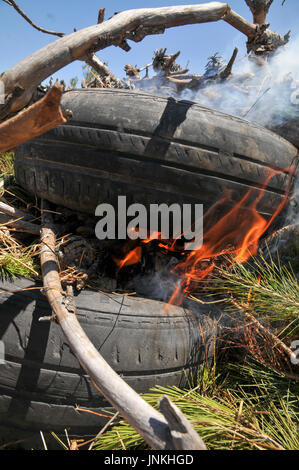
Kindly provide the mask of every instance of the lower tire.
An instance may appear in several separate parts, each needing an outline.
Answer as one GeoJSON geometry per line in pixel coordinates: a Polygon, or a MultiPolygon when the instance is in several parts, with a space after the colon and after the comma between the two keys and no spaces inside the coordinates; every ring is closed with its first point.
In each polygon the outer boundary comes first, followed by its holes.
{"type": "MultiPolygon", "coordinates": [[[[35,282],[27,279],[19,279],[12,282],[2,282],[0,286],[0,339],[5,345],[5,363],[0,366],[0,436],[7,438],[7,431],[3,431],[4,427],[9,429],[11,435],[18,439],[22,430],[26,432],[49,431],[62,432],[66,427],[71,434],[88,435],[97,433],[107,419],[76,410],[76,405],[96,411],[111,410],[110,406],[95,388],[66,343],[59,326],[52,322],[39,322],[39,317],[51,315],[51,311],[46,299],[35,282]]],[[[165,303],[128,296],[111,296],[84,290],[77,296],[78,320],[92,342],[115,371],[140,394],[157,385],[165,386],[174,385],[183,387],[191,383],[203,363],[213,357],[216,334],[215,323],[209,315],[209,309],[202,307],[200,314],[178,307],[171,307],[167,315],[162,311],[165,303]]]]}

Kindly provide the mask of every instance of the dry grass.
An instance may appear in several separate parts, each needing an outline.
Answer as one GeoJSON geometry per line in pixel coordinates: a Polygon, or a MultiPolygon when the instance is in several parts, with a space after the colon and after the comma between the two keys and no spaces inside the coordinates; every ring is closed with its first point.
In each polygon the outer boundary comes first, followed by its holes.
{"type": "Polygon", "coordinates": [[[34,243],[27,247],[24,246],[13,237],[6,228],[0,227],[0,276],[3,278],[12,278],[18,276],[22,276],[32,278],[32,277],[36,278],[40,277],[40,271],[37,257],[39,248],[39,243],[34,243]]]}

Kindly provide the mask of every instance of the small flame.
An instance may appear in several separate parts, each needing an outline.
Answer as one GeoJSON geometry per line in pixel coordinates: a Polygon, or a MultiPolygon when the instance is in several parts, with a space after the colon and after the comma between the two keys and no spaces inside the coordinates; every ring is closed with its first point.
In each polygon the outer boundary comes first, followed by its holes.
{"type": "Polygon", "coordinates": [[[128,266],[136,264],[140,261],[142,252],[141,246],[137,246],[137,247],[130,251],[129,252],[123,259],[119,259],[115,257],[113,257],[114,260],[119,270],[126,266],[128,266]]]}

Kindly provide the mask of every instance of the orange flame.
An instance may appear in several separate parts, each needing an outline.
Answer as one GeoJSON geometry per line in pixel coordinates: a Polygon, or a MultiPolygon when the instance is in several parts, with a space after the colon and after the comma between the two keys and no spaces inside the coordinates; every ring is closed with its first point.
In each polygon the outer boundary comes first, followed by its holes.
{"type": "MultiPolygon", "coordinates": [[[[202,247],[198,250],[191,252],[184,261],[180,263],[174,268],[173,272],[179,273],[182,279],[179,287],[176,287],[168,304],[180,305],[183,299],[190,291],[190,286],[192,281],[199,281],[205,278],[212,272],[215,267],[213,260],[221,255],[231,255],[233,262],[245,263],[251,256],[256,255],[258,248],[258,244],[260,239],[286,204],[290,187],[287,187],[285,196],[268,221],[261,215],[257,212],[257,205],[264,195],[266,188],[271,178],[279,172],[274,170],[268,177],[256,200],[248,206],[245,206],[254,190],[249,190],[241,200],[224,216],[213,226],[205,233],[202,247]],[[204,260],[208,260],[209,266],[202,269],[202,264],[204,260]]],[[[207,215],[211,217],[211,213],[207,215]]]]}
{"type": "MultiPolygon", "coordinates": [[[[180,305],[185,297],[192,291],[192,283],[206,278],[216,267],[215,258],[224,255],[230,255],[231,262],[243,263],[257,253],[259,240],[282,210],[288,199],[291,178],[290,177],[284,198],[268,220],[258,212],[257,206],[264,195],[267,186],[271,178],[282,171],[273,170],[267,178],[257,197],[253,202],[249,202],[254,189],[249,190],[241,200],[226,214],[205,232],[202,247],[190,252],[179,252],[185,255],[184,260],[177,264],[172,271],[180,276],[181,280],[176,286],[169,302],[173,305],[180,305]]],[[[158,246],[162,249],[168,251],[177,251],[176,240],[161,240],[161,233],[154,232],[147,239],[135,241],[139,245],[125,255],[121,260],[113,258],[119,269],[140,262],[142,251],[141,244],[147,244],[155,240],[159,240],[158,246]]],[[[216,211],[229,199],[229,191],[205,215],[204,219],[205,225],[210,226],[216,211]]],[[[282,172],[292,172],[293,168],[288,168],[282,172]]]]}
{"type": "Polygon", "coordinates": [[[115,257],[113,258],[119,270],[126,266],[137,264],[140,260],[141,258],[142,250],[140,246],[137,246],[137,247],[130,251],[129,252],[123,259],[119,259],[115,257]]]}

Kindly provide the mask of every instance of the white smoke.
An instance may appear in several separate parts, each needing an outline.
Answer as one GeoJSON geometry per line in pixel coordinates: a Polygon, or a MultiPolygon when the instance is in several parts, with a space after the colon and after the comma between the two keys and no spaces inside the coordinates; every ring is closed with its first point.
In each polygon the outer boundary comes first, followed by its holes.
{"type": "Polygon", "coordinates": [[[161,76],[157,75],[149,81],[134,81],[134,87],[150,92],[192,101],[202,105],[245,118],[250,121],[269,127],[280,124],[287,120],[299,118],[299,63],[298,59],[299,45],[299,36],[285,46],[279,49],[277,53],[262,65],[258,65],[256,60],[245,57],[237,59],[233,69],[233,74],[226,80],[212,79],[205,81],[204,86],[197,91],[187,89],[181,93],[177,93],[175,85],[171,88],[165,85],[161,76]]]}
{"type": "Polygon", "coordinates": [[[277,125],[287,120],[299,118],[299,64],[298,60],[299,44],[299,37],[281,49],[264,65],[257,65],[256,61],[245,57],[237,63],[233,70],[233,74],[227,81],[211,81],[202,89],[196,92],[185,91],[183,97],[204,105],[227,113],[236,115],[265,126],[277,125]]]}

